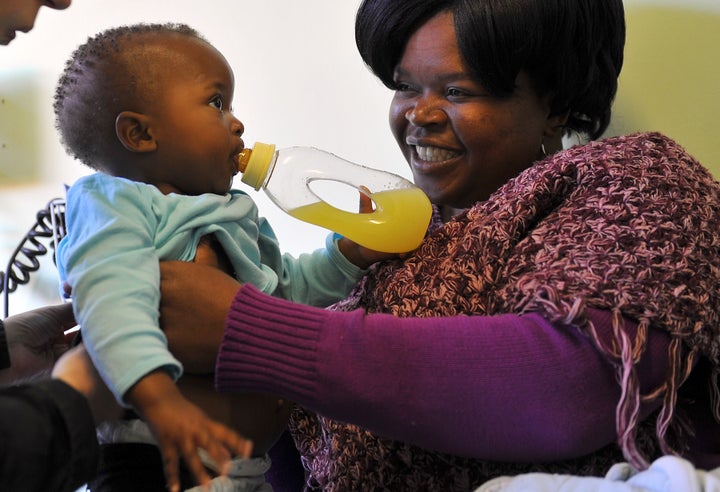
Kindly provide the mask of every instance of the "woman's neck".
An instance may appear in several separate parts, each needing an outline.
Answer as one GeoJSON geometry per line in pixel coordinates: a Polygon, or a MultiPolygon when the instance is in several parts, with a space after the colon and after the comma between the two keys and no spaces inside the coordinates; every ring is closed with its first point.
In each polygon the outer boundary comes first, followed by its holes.
{"type": "Polygon", "coordinates": [[[447,206],[440,206],[440,213],[443,224],[447,222],[455,216],[463,212],[468,209],[460,208],[454,208],[447,206]]]}

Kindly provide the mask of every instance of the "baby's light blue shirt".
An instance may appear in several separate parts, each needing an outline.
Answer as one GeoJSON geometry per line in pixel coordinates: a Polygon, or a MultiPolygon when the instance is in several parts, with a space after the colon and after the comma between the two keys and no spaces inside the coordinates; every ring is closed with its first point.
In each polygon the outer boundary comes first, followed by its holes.
{"type": "Polygon", "coordinates": [[[280,251],[277,239],[269,223],[258,215],[257,206],[245,192],[234,190],[224,195],[207,194],[196,196],[162,193],[154,186],[98,173],[81,178],[68,190],[66,210],[68,234],[59,245],[56,257],[61,279],[71,285],[75,317],[82,327],[83,340],[96,366],[118,400],[142,377],[155,369],[164,368],[176,379],[182,374],[182,365],[167,351],[167,341],[159,326],[159,262],[163,260],[193,261],[200,239],[206,235],[215,235],[231,262],[239,281],[252,284],[267,293],[298,302],[323,307],[343,298],[365,272],[343,258],[334,240],[329,239],[325,248],[295,258],[280,251]]]}

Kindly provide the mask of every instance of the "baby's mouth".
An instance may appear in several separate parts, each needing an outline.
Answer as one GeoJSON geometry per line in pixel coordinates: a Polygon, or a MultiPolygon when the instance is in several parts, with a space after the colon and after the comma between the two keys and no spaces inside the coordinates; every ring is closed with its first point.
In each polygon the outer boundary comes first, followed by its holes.
{"type": "Polygon", "coordinates": [[[241,153],[238,153],[232,156],[233,168],[233,176],[237,175],[238,173],[242,172],[240,158],[241,160],[241,153]]]}

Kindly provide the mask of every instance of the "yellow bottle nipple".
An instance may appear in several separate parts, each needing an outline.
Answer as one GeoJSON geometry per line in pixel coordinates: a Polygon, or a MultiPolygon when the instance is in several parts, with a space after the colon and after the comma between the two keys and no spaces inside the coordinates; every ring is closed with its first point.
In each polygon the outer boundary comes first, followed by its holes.
{"type": "Polygon", "coordinates": [[[256,190],[260,189],[265,181],[268,173],[268,170],[274,160],[275,154],[275,145],[256,142],[252,149],[244,148],[237,157],[238,172],[242,173],[241,181],[251,186],[256,190]]]}

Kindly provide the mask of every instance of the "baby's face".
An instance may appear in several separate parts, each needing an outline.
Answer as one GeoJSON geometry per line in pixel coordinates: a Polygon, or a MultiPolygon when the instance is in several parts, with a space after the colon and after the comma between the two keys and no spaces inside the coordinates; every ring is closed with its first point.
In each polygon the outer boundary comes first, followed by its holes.
{"type": "Polygon", "coordinates": [[[183,194],[194,195],[205,193],[224,194],[229,190],[237,170],[236,157],[245,146],[241,138],[245,126],[232,114],[231,107],[234,90],[234,76],[226,60],[215,48],[200,40],[178,36],[168,36],[158,48],[164,52],[157,59],[163,66],[156,66],[159,80],[155,81],[152,100],[145,113],[150,119],[150,129],[157,143],[156,157],[155,184],[183,194]]]}

